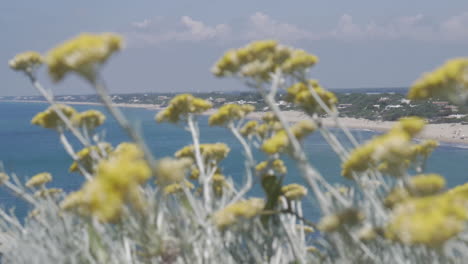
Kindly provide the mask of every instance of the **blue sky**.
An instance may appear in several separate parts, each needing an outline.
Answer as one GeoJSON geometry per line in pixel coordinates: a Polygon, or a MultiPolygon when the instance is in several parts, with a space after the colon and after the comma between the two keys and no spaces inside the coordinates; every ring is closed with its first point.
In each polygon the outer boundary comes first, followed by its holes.
{"type": "MultiPolygon", "coordinates": [[[[437,1],[433,0],[332,0],[265,1],[243,0],[232,1],[212,0],[182,0],[164,1],[148,0],[122,1],[84,0],[76,1],[54,0],[34,1],[16,0],[2,2],[0,10],[0,30],[2,37],[0,48],[0,96],[36,94],[24,77],[8,68],[7,63],[15,54],[27,50],[46,52],[55,45],[82,32],[114,32],[124,35],[127,48],[110,60],[103,73],[113,93],[181,91],[185,92],[235,90],[245,89],[241,83],[231,80],[222,80],[212,77],[209,70],[218,57],[227,49],[239,47],[256,39],[276,39],[283,43],[305,49],[319,57],[320,61],[311,72],[311,77],[319,80],[325,88],[389,87],[409,86],[423,72],[431,70],[450,58],[468,55],[468,0],[437,1]]],[[[56,94],[71,94],[92,93],[91,89],[82,81],[72,75],[58,85],[52,85],[43,69],[40,73],[40,80],[53,88],[56,94]]]]}

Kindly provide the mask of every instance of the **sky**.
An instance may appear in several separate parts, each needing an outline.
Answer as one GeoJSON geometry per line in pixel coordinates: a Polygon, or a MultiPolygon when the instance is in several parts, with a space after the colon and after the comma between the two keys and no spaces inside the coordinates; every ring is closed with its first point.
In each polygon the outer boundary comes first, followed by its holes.
{"type": "MultiPolygon", "coordinates": [[[[311,78],[318,79],[322,86],[333,89],[342,88],[408,87],[424,72],[430,71],[450,58],[468,56],[468,0],[441,0],[292,0],[288,1],[266,0],[174,0],[170,1],[146,0],[82,0],[78,1],[62,0],[51,0],[37,1],[16,0],[1,2],[0,7],[0,96],[37,95],[23,75],[8,68],[8,62],[15,54],[29,50],[35,50],[45,54],[56,45],[83,32],[112,32],[120,34],[125,38],[125,49],[113,56],[103,68],[103,75],[112,93],[154,92],[195,92],[247,90],[239,80],[219,79],[212,76],[210,69],[215,62],[226,50],[240,47],[254,40],[275,39],[281,43],[303,49],[318,56],[321,61],[309,71],[311,78]]],[[[52,88],[55,94],[89,94],[93,92],[87,84],[76,76],[69,76],[60,84],[52,84],[45,69],[40,69],[38,78],[46,86],[52,88]]]]}

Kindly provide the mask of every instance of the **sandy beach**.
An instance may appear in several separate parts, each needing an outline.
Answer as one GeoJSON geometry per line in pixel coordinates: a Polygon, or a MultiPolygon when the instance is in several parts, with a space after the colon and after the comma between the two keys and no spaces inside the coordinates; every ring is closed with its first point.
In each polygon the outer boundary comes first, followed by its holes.
{"type": "MultiPolygon", "coordinates": [[[[442,142],[468,144],[468,125],[464,125],[460,123],[443,123],[439,124],[430,124],[426,125],[422,133],[418,137],[418,139],[434,139],[442,142]]],[[[375,121],[363,119],[339,117],[339,122],[350,129],[361,130],[368,130],[382,132],[389,130],[395,122],[387,121],[375,121]]],[[[139,104],[117,103],[113,105],[117,107],[134,108],[142,108],[155,111],[164,109],[158,105],[150,104],[139,104]]],[[[310,118],[302,112],[298,111],[282,111],[288,121],[293,123],[302,120],[310,118]]],[[[63,103],[73,105],[102,105],[101,103],[87,102],[72,102],[62,101],[59,103],[63,103]]],[[[330,118],[322,118],[323,125],[329,127],[336,127],[336,123],[330,118]]],[[[254,112],[248,115],[248,119],[260,119],[264,112],[254,112]]],[[[38,103],[47,103],[44,101],[40,101],[8,100],[7,102],[38,103]]],[[[204,115],[210,115],[216,111],[216,109],[212,109],[204,113],[204,115]]]]}

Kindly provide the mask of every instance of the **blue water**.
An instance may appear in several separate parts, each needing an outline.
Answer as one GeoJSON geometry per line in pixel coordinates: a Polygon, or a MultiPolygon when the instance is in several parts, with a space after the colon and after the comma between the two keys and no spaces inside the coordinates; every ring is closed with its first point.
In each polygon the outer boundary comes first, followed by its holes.
{"type": "MultiPolygon", "coordinates": [[[[0,105],[0,158],[7,173],[15,173],[22,181],[35,174],[46,171],[51,172],[55,180],[48,185],[59,187],[69,191],[79,189],[84,179],[78,174],[72,174],[67,171],[71,161],[59,141],[58,136],[54,131],[31,125],[30,120],[36,113],[44,110],[48,105],[41,103],[2,103],[0,105]]],[[[135,108],[124,108],[125,115],[142,131],[148,145],[157,158],[169,156],[182,147],[191,143],[191,136],[183,127],[170,124],[159,124],[154,121],[155,111],[135,108]]],[[[428,163],[427,171],[443,174],[447,179],[449,187],[468,181],[468,176],[466,172],[468,159],[468,148],[450,145],[441,145],[433,154],[428,163]]],[[[206,117],[200,117],[201,143],[225,142],[230,146],[231,151],[227,159],[222,162],[224,174],[232,176],[239,185],[242,181],[244,168],[242,151],[240,146],[235,139],[226,129],[208,126],[206,117]]],[[[338,158],[319,134],[315,134],[306,139],[303,145],[315,167],[332,183],[350,184],[340,176],[340,168],[338,158]]],[[[4,189],[0,189],[0,206],[11,208],[15,207],[18,216],[24,216],[28,206],[18,198],[14,197],[4,189]]],[[[114,145],[128,139],[112,119],[109,117],[102,129],[106,139],[114,145]]],[[[289,173],[285,179],[286,183],[296,182],[304,183],[295,170],[292,162],[287,160],[289,173]]],[[[319,215],[314,205],[313,201],[305,201],[305,215],[315,218],[319,215]]],[[[365,131],[355,131],[357,137],[364,141],[376,133],[365,131]]],[[[257,196],[264,196],[260,186],[257,181],[251,194],[257,196]]],[[[80,111],[92,108],[105,112],[103,108],[98,106],[73,106],[80,111]]],[[[256,151],[256,160],[261,161],[266,157],[256,151]]],[[[79,144],[69,135],[72,142],[79,151],[79,144]]]]}

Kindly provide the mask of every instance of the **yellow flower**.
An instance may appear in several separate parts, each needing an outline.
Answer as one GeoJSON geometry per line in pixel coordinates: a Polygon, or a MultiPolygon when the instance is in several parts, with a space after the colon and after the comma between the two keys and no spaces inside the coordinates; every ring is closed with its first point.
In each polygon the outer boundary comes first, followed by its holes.
{"type": "Polygon", "coordinates": [[[314,227],[310,226],[302,225],[297,225],[297,227],[296,225],[297,229],[302,230],[306,233],[314,233],[315,231],[314,227]]]}
{"type": "Polygon", "coordinates": [[[184,187],[189,189],[193,189],[194,187],[194,185],[188,181],[184,180],[182,181],[177,183],[173,183],[165,186],[163,189],[163,191],[164,195],[168,195],[177,193],[182,191],[184,187]]]}
{"type": "Polygon", "coordinates": [[[411,142],[412,138],[422,130],[425,124],[423,119],[415,117],[407,117],[399,120],[390,131],[383,135],[375,137],[361,146],[353,150],[346,161],[342,165],[342,175],[347,178],[352,179],[354,173],[364,172],[368,169],[375,167],[382,171],[394,176],[399,176],[403,170],[409,166],[408,162],[414,155],[413,143],[411,142]]]}
{"type": "Polygon", "coordinates": [[[264,81],[270,80],[272,73],[279,69],[288,74],[292,74],[297,72],[301,72],[313,66],[318,61],[317,57],[302,50],[294,50],[293,48],[280,45],[275,41],[271,40],[258,41],[253,42],[239,49],[234,50],[230,50],[213,66],[212,70],[213,74],[219,77],[236,76],[244,77],[264,81]]]}
{"type": "Polygon", "coordinates": [[[385,235],[388,239],[398,241],[407,244],[421,244],[433,247],[438,247],[462,231],[464,227],[464,223],[468,218],[467,203],[467,199],[461,199],[453,195],[446,194],[430,196],[420,198],[412,198],[398,205],[394,210],[393,215],[385,229],[385,235]]]}
{"type": "Polygon", "coordinates": [[[280,120],[278,118],[273,112],[267,112],[263,114],[262,119],[265,123],[270,124],[274,123],[280,120]]]}
{"type": "Polygon", "coordinates": [[[425,157],[423,158],[427,158],[439,144],[437,141],[433,140],[425,140],[420,144],[414,145],[412,149],[412,152],[414,157],[413,158],[419,155],[425,157]]]}
{"type": "Polygon", "coordinates": [[[300,200],[305,196],[307,195],[307,190],[304,186],[297,184],[290,184],[282,187],[281,190],[282,194],[289,200],[300,200]]]}
{"type": "Polygon", "coordinates": [[[393,188],[384,200],[383,203],[385,207],[389,208],[393,208],[398,204],[405,201],[411,197],[407,189],[399,187],[395,188],[393,188]]]}
{"type": "Polygon", "coordinates": [[[83,198],[83,194],[82,190],[79,191],[70,193],[60,204],[60,208],[63,210],[70,210],[78,208],[82,203],[83,198]]]}
{"type": "Polygon", "coordinates": [[[170,158],[164,158],[157,162],[156,167],[156,175],[158,184],[165,185],[180,182],[185,178],[188,170],[192,164],[191,159],[187,158],[176,159],[170,158]]]}
{"type": "Polygon", "coordinates": [[[100,179],[94,179],[93,181],[87,182],[81,191],[81,201],[79,202],[81,213],[90,214],[96,217],[101,221],[106,222],[113,222],[119,219],[121,214],[125,196],[123,192],[116,189],[105,181],[100,179]]]}
{"type": "Polygon", "coordinates": [[[357,236],[359,240],[366,242],[366,241],[370,241],[375,239],[379,236],[382,235],[382,231],[381,228],[377,228],[369,226],[365,226],[358,231],[357,236]]]}
{"type": "Polygon", "coordinates": [[[96,110],[86,110],[88,111],[81,112],[74,115],[72,121],[75,126],[84,128],[88,130],[93,130],[97,127],[103,124],[106,118],[102,113],[96,110]]]}
{"type": "Polygon", "coordinates": [[[52,180],[52,176],[50,173],[44,172],[35,175],[28,180],[25,185],[30,188],[35,187],[37,187],[49,182],[52,180]]]}
{"type": "Polygon", "coordinates": [[[426,123],[425,120],[419,117],[413,116],[409,116],[411,117],[404,117],[400,119],[399,120],[397,124],[392,129],[393,131],[400,130],[404,131],[406,133],[412,138],[418,134],[422,131],[426,123]]]}
{"type": "Polygon", "coordinates": [[[463,103],[466,99],[468,95],[467,93],[468,89],[468,58],[456,58],[448,61],[442,66],[430,73],[425,74],[413,84],[409,91],[408,97],[410,99],[446,98],[456,103],[463,103]]]}
{"type": "MultiPolygon", "coordinates": [[[[215,143],[213,144],[200,144],[200,151],[205,160],[210,162],[211,161],[219,162],[227,156],[230,150],[226,144],[222,143],[215,143]]],[[[181,149],[175,153],[175,158],[190,158],[195,161],[194,147],[192,144],[181,149]]]]}
{"type": "Polygon", "coordinates": [[[441,175],[437,174],[421,174],[419,175],[413,176],[410,180],[409,186],[409,190],[412,195],[417,196],[421,196],[432,195],[437,193],[441,191],[445,186],[445,179],[441,175]]]}
{"type": "Polygon", "coordinates": [[[320,231],[329,232],[333,232],[346,225],[352,226],[357,224],[364,220],[365,216],[359,211],[353,208],[349,208],[341,211],[335,214],[328,215],[323,217],[319,222],[317,226],[320,231]]]}
{"type": "Polygon", "coordinates": [[[6,173],[0,172],[0,185],[9,180],[9,177],[6,173]]]}
{"type": "Polygon", "coordinates": [[[121,142],[115,149],[112,153],[113,156],[126,156],[130,159],[142,159],[144,158],[144,154],[142,150],[134,143],[126,142],[121,142]]]}
{"type": "Polygon", "coordinates": [[[110,157],[106,160],[102,160],[98,163],[96,171],[96,177],[103,180],[108,184],[119,190],[125,191],[131,185],[141,184],[147,181],[151,176],[151,169],[143,158],[135,158],[135,157],[126,153],[120,154],[111,153],[110,157]]]}
{"type": "Polygon", "coordinates": [[[264,175],[262,174],[274,175],[275,173],[280,174],[286,174],[287,172],[287,168],[284,163],[281,159],[276,159],[272,160],[264,161],[258,164],[255,168],[258,173],[264,175]]]}
{"type": "Polygon", "coordinates": [[[204,112],[212,107],[211,103],[203,99],[195,97],[189,94],[181,94],[174,97],[170,102],[168,107],[158,113],[155,118],[157,122],[165,122],[178,123],[181,119],[186,118],[188,114],[200,114],[204,112]]]}
{"type": "Polygon", "coordinates": [[[35,192],[34,196],[37,197],[43,198],[51,196],[62,193],[63,191],[62,189],[56,188],[52,188],[48,189],[40,190],[36,192],[35,192]]]}
{"type": "Polygon", "coordinates": [[[310,54],[303,50],[294,50],[290,55],[290,57],[286,60],[284,62],[281,68],[283,72],[288,73],[294,73],[294,72],[303,70],[311,67],[317,63],[318,62],[318,58],[314,55],[310,54]]]}
{"type": "MultiPolygon", "coordinates": [[[[281,130],[268,139],[264,141],[261,148],[264,152],[271,155],[276,153],[283,152],[289,145],[289,141],[285,130],[281,130]]],[[[302,140],[306,136],[316,130],[316,126],[313,122],[308,120],[304,120],[297,123],[290,128],[293,134],[298,140],[302,140]]]]}
{"type": "Polygon", "coordinates": [[[143,210],[143,203],[139,188],[139,186],[146,182],[151,176],[151,169],[143,158],[142,152],[135,144],[129,143],[122,143],[111,153],[107,159],[100,160],[96,167],[95,178],[90,181],[86,182],[80,191],[71,194],[60,204],[64,210],[75,209],[80,213],[84,215],[92,215],[104,222],[110,222],[118,220],[121,214],[123,206],[127,204],[138,210],[143,210]]]}
{"type": "Polygon", "coordinates": [[[210,116],[209,121],[208,121],[210,125],[223,126],[227,125],[230,121],[236,121],[245,118],[246,115],[255,110],[255,106],[250,105],[227,104],[220,107],[217,112],[210,116]]]}
{"type": "Polygon", "coordinates": [[[247,137],[251,135],[255,134],[257,126],[258,126],[258,122],[254,120],[250,120],[252,121],[248,121],[240,130],[241,135],[242,135],[245,137],[247,137]]]}
{"type": "Polygon", "coordinates": [[[14,70],[18,71],[31,72],[35,69],[42,65],[43,61],[43,59],[41,55],[37,52],[33,51],[26,51],[28,52],[21,53],[17,55],[12,59],[9,62],[9,66],[14,70]]]}
{"type": "MultiPolygon", "coordinates": [[[[324,111],[319,104],[312,95],[307,85],[301,82],[293,85],[287,89],[286,100],[293,103],[299,105],[307,114],[320,113],[324,111]]],[[[333,93],[326,90],[321,87],[316,80],[309,80],[308,85],[310,85],[324,103],[329,108],[333,108],[337,102],[337,98],[333,93]]]]}
{"type": "Polygon", "coordinates": [[[31,122],[32,124],[44,127],[45,128],[57,130],[61,130],[65,128],[65,124],[54,110],[61,111],[66,118],[70,119],[76,114],[76,110],[69,106],[61,104],[55,104],[44,111],[39,113],[34,116],[31,122]]]}
{"type": "Polygon", "coordinates": [[[77,37],[66,42],[56,47],[49,52],[46,57],[46,62],[48,65],[49,74],[55,82],[61,81],[67,73],[74,72],[88,79],[94,78],[95,71],[97,67],[105,63],[111,55],[122,48],[123,44],[122,38],[118,35],[110,33],[96,34],[83,33],[77,37]]]}
{"type": "Polygon", "coordinates": [[[196,166],[192,166],[192,167],[189,178],[193,180],[197,180],[199,178],[200,172],[196,166]]]}
{"type": "Polygon", "coordinates": [[[227,184],[225,177],[220,173],[215,173],[212,178],[212,186],[213,192],[217,197],[221,197],[223,193],[224,187],[228,185],[227,184]]]}
{"type": "Polygon", "coordinates": [[[223,230],[228,227],[244,219],[250,219],[258,215],[263,210],[265,203],[263,199],[257,198],[253,198],[246,200],[237,202],[227,206],[224,208],[216,212],[213,216],[213,220],[215,224],[219,229],[223,230]]]}
{"type": "Polygon", "coordinates": [[[112,146],[108,143],[99,143],[99,145],[97,146],[92,146],[84,148],[77,153],[78,160],[73,162],[70,167],[69,170],[71,172],[78,172],[79,168],[78,163],[88,172],[92,173],[94,172],[94,168],[95,162],[97,162],[93,156],[94,155],[98,157],[101,156],[109,154],[112,150],[112,146]],[[105,153],[101,153],[103,149],[105,153]]]}

